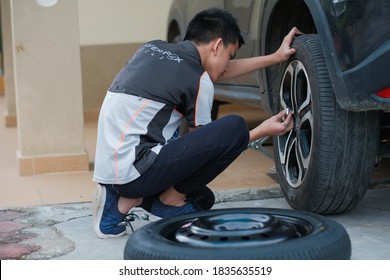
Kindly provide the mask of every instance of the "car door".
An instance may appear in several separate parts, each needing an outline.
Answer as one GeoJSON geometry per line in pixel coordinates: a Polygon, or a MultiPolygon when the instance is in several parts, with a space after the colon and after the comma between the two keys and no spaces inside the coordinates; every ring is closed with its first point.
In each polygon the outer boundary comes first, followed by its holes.
{"type": "MultiPolygon", "coordinates": [[[[241,30],[242,35],[245,41],[245,43],[240,49],[237,53],[236,58],[244,58],[253,56],[256,43],[257,39],[257,29],[255,33],[249,28],[254,25],[251,24],[253,12],[254,4],[255,0],[224,0],[224,7],[236,18],[241,30]]],[[[258,86],[257,84],[256,73],[251,73],[235,79],[234,81],[229,81],[228,83],[245,86],[258,86]]]]}
{"type": "MultiPolygon", "coordinates": [[[[199,12],[208,8],[216,7],[228,10],[237,20],[244,38],[245,43],[238,52],[236,58],[240,58],[249,57],[253,55],[256,42],[257,29],[254,33],[250,29],[251,23],[254,4],[255,0],[219,0],[199,1],[195,1],[187,1],[186,16],[186,22],[188,22],[199,12]]],[[[257,87],[257,79],[256,73],[251,73],[235,79],[234,80],[224,81],[223,84],[239,85],[248,86],[253,86],[257,87]]]]}
{"type": "Polygon", "coordinates": [[[224,8],[224,0],[215,0],[201,1],[187,0],[186,7],[186,19],[187,25],[195,15],[199,12],[212,7],[223,8],[224,8]]]}

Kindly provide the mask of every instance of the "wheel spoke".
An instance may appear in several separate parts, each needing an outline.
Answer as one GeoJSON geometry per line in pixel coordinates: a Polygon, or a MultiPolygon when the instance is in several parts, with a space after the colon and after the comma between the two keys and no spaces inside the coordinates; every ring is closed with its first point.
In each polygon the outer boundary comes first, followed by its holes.
{"type": "Polygon", "coordinates": [[[299,186],[299,185],[302,180],[303,175],[303,171],[301,166],[299,163],[298,157],[299,157],[297,149],[297,140],[298,139],[294,138],[290,147],[290,148],[287,153],[288,155],[287,157],[288,159],[285,166],[285,173],[286,179],[288,182],[290,186],[295,187],[299,186]]]}
{"type": "Polygon", "coordinates": [[[280,160],[283,165],[285,165],[287,160],[289,151],[291,150],[292,146],[294,146],[296,138],[295,134],[293,130],[291,130],[287,135],[278,137],[279,145],[279,154],[280,160]]]}
{"type": "Polygon", "coordinates": [[[293,92],[297,107],[296,108],[297,112],[300,113],[303,111],[311,108],[311,90],[306,71],[304,67],[301,63],[297,63],[295,68],[294,77],[294,84],[295,86],[293,92]]]}
{"type": "Polygon", "coordinates": [[[294,86],[293,85],[294,79],[293,81],[294,73],[294,68],[292,64],[290,64],[287,68],[284,74],[280,91],[279,98],[282,109],[291,108],[289,109],[293,108],[293,97],[292,90],[294,86]]]}
{"type": "Polygon", "coordinates": [[[301,163],[304,169],[307,170],[309,166],[311,156],[312,140],[312,135],[313,119],[312,112],[308,110],[301,120],[301,124],[299,130],[300,131],[298,140],[299,142],[298,148],[299,160],[301,163]]]}

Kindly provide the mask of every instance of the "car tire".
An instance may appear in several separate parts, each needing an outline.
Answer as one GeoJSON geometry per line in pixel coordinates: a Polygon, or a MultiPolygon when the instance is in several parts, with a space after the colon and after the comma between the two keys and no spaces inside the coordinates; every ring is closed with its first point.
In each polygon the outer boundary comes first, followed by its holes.
{"type": "Polygon", "coordinates": [[[375,163],[379,140],[379,112],[354,112],[346,111],[338,106],[332,86],[319,37],[314,35],[301,35],[295,39],[292,46],[298,51],[290,60],[280,65],[273,90],[275,113],[289,107],[293,112],[294,126],[293,130],[282,136],[273,137],[275,163],[280,185],[289,205],[295,209],[324,214],[337,214],[353,209],[363,197],[368,187],[375,163]]]}
{"type": "Polygon", "coordinates": [[[261,208],[235,208],[203,211],[160,220],[149,224],[137,230],[129,236],[124,248],[124,259],[130,260],[145,260],[154,259],[164,260],[215,259],[319,259],[351,259],[351,242],[346,230],[338,223],[326,217],[306,212],[292,210],[261,208]]]}

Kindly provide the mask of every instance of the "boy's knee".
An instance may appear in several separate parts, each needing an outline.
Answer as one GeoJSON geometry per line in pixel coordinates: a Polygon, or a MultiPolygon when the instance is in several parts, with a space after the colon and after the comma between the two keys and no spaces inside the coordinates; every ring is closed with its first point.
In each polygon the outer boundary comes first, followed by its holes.
{"type": "Polygon", "coordinates": [[[230,123],[231,121],[232,126],[236,126],[238,128],[242,128],[247,129],[247,126],[245,121],[244,118],[238,115],[230,115],[226,117],[229,118],[230,123]]]}
{"type": "Polygon", "coordinates": [[[244,118],[238,115],[232,115],[230,116],[226,116],[229,118],[229,122],[232,129],[235,129],[233,130],[238,132],[236,133],[240,133],[247,134],[249,131],[246,122],[244,118]]]}
{"type": "Polygon", "coordinates": [[[246,122],[243,117],[242,117],[238,115],[230,115],[225,117],[228,128],[231,132],[235,132],[232,135],[236,137],[238,141],[242,142],[244,146],[248,144],[249,140],[249,131],[246,122]]]}

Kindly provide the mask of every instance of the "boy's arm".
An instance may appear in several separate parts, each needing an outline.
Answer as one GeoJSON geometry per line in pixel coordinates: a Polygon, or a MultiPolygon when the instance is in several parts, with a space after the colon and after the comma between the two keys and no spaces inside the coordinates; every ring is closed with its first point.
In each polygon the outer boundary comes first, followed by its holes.
{"type": "Polygon", "coordinates": [[[269,55],[253,57],[252,58],[236,59],[229,61],[226,71],[219,81],[234,78],[257,70],[263,68],[276,64],[280,63],[289,59],[296,51],[295,49],[291,47],[292,42],[295,37],[302,34],[295,26],[285,37],[281,45],[278,50],[274,53],[269,55]]]}

